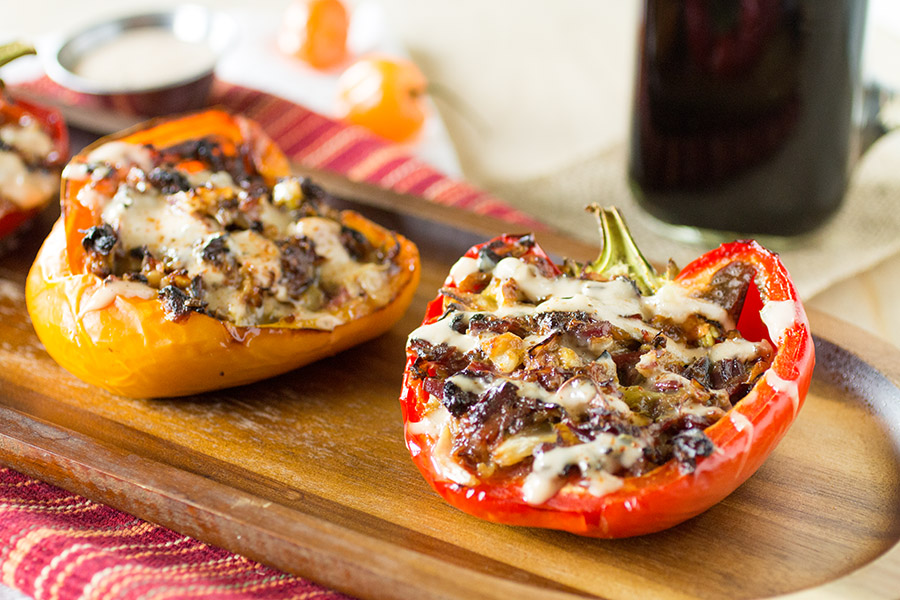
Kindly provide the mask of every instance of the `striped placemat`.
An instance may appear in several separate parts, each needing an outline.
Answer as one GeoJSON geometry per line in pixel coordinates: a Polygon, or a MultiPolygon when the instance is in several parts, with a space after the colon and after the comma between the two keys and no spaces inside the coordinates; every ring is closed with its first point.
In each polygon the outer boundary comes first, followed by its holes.
{"type": "Polygon", "coordinates": [[[289,598],[342,600],[348,597],[303,579],[280,572],[243,557],[147,522],[8,469],[0,469],[0,582],[38,600],[140,599],[144,600],[207,599],[284,599],[289,598]]]}
{"type": "MultiPolygon", "coordinates": [[[[347,596],[134,517],[11,470],[0,468],[0,582],[37,599],[84,600],[116,598],[149,600],[162,599],[245,599],[294,598],[338,600],[347,596]]],[[[528,227],[541,227],[537,221],[463,181],[452,180],[409,154],[407,149],[391,144],[358,127],[347,126],[278,97],[239,86],[216,81],[210,102],[243,113],[259,122],[290,159],[303,166],[337,172],[402,193],[415,194],[439,204],[452,205],[528,227]]],[[[88,104],[94,100],[62,90],[45,77],[18,87],[32,95],[55,96],[67,103],[88,104]]]]}

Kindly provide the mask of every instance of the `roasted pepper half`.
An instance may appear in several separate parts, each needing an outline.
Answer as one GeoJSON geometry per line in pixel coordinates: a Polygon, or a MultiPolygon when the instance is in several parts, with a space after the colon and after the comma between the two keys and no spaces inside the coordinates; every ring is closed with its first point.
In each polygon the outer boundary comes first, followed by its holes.
{"type": "Polygon", "coordinates": [[[412,242],[352,212],[330,208],[328,194],[308,179],[292,177],[285,156],[253,121],[227,112],[212,110],[176,118],[157,120],[95,143],[73,158],[62,174],[62,214],[40,251],[26,282],[27,307],[37,333],[52,358],[77,377],[117,394],[135,397],[179,396],[251,382],[293,369],[378,336],[390,328],[408,307],[419,278],[418,251],[412,242]]]}
{"type": "Polygon", "coordinates": [[[626,537],[659,531],[689,519],[719,502],[757,470],[797,416],[809,385],[815,359],[808,321],[790,278],[777,256],[751,241],[736,241],[703,255],[679,272],[673,267],[662,277],[640,255],[617,212],[593,207],[601,219],[605,242],[601,256],[593,264],[554,264],[530,236],[504,236],[471,248],[451,271],[439,295],[429,306],[422,326],[410,334],[401,402],[407,447],[426,481],[453,506],[479,517],[500,523],[559,529],[595,537],[626,537]]]}
{"type": "MultiPolygon", "coordinates": [[[[68,154],[68,131],[60,112],[23,101],[11,99],[0,81],[0,240],[7,237],[28,222],[56,196],[59,188],[59,176],[68,154]]],[[[34,49],[20,42],[0,46],[0,67],[18,57],[34,53],[34,49]]]]}

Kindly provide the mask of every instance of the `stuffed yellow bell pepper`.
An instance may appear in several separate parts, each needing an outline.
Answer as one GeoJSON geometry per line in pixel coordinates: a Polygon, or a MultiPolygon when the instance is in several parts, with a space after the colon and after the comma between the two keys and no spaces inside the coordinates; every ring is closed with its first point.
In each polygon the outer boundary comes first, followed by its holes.
{"type": "Polygon", "coordinates": [[[377,336],[389,329],[407,309],[419,279],[419,254],[413,243],[351,211],[338,211],[327,204],[328,194],[308,179],[291,176],[287,159],[253,121],[224,111],[212,110],[146,124],[95,143],[73,158],[62,173],[62,214],[44,243],[29,274],[26,288],[27,306],[37,334],[52,358],[77,377],[117,394],[134,397],[178,396],[252,382],[299,367],[377,336]]]}

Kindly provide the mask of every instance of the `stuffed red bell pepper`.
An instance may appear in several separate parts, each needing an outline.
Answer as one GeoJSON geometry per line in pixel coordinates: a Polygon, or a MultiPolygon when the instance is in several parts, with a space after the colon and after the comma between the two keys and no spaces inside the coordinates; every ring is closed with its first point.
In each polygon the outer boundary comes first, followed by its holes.
{"type": "MultiPolygon", "coordinates": [[[[60,173],[68,155],[68,132],[62,117],[57,111],[10,98],[0,81],[0,247],[7,246],[9,237],[39,213],[58,194],[60,173]]],[[[20,56],[34,53],[34,49],[20,42],[0,46],[0,67],[20,56]]]]}
{"type": "Polygon", "coordinates": [[[419,279],[418,251],[413,243],[354,212],[331,208],[328,193],[309,180],[291,176],[287,159],[253,121],[217,109],[154,122],[97,142],[73,158],[63,172],[62,215],[42,247],[26,281],[26,303],[37,334],[51,356],[75,376],[120,395],[143,397],[178,396],[251,382],[293,369],[371,339],[389,329],[407,309],[419,279]]]}
{"type": "Polygon", "coordinates": [[[660,277],[641,255],[616,211],[593,207],[600,217],[605,240],[601,255],[595,263],[555,265],[529,236],[504,236],[473,248],[454,265],[438,297],[429,306],[422,326],[410,334],[401,400],[407,446],[425,479],[453,506],[489,521],[558,529],[595,537],[624,537],[664,530],[700,513],[726,497],[761,465],[796,417],[808,389],[815,359],[808,322],[790,279],[778,257],[750,240],[727,244],[698,258],[678,274],[673,266],[660,277]]]}

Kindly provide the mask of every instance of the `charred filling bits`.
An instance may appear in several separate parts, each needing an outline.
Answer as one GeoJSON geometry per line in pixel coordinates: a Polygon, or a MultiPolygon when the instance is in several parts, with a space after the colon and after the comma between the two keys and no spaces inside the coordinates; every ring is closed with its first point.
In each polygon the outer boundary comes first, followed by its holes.
{"type": "MultiPolygon", "coordinates": [[[[483,481],[499,482],[520,478],[530,471],[534,457],[553,449],[591,443],[604,433],[640,441],[642,457],[612,474],[622,477],[641,475],[674,458],[682,472],[693,472],[699,458],[708,456],[716,449],[704,431],[737,403],[769,366],[773,350],[765,341],[751,346],[755,354],[711,354],[707,349],[714,344],[747,344],[736,331],[723,331],[721,326],[695,314],[682,323],[657,315],[646,324],[658,334],[637,336],[585,310],[537,312],[522,311],[492,312],[479,294],[492,282],[491,268],[509,255],[526,261],[548,278],[554,271],[545,258],[527,253],[534,245],[529,236],[516,243],[499,243],[483,247],[477,258],[479,269],[452,287],[441,289],[447,309],[443,317],[452,332],[482,340],[466,352],[448,342],[432,343],[413,334],[408,346],[413,355],[411,374],[422,381],[422,415],[444,408],[452,420],[452,458],[483,481]],[[581,388],[590,400],[567,404],[560,401],[562,390],[581,388]],[[518,436],[529,443],[528,449],[510,460],[506,442],[518,436]],[[502,348],[500,360],[491,354],[496,347],[502,348]],[[503,368],[505,357],[514,368],[503,368]]],[[[753,276],[753,267],[735,262],[719,272],[698,296],[716,303],[736,318],[753,276]]],[[[576,481],[581,473],[571,464],[558,475],[576,481]]]]}
{"type": "Polygon", "coordinates": [[[118,240],[115,230],[107,224],[99,226],[93,226],[88,229],[83,231],[82,245],[87,251],[104,256],[108,256],[113,249],[118,240]]]}

